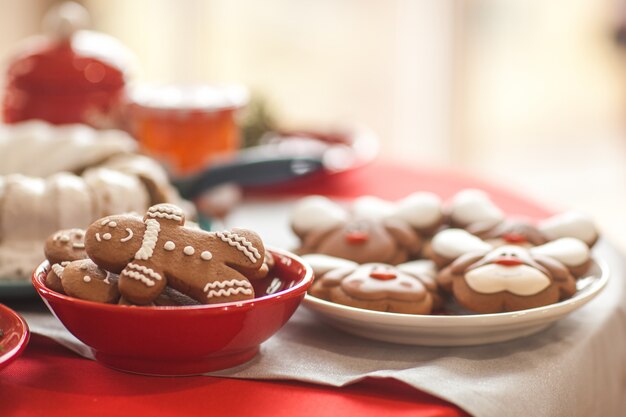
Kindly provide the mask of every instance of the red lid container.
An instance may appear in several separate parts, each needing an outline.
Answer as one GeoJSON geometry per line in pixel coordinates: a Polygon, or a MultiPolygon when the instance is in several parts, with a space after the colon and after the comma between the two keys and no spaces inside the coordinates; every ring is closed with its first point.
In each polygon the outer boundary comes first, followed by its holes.
{"type": "Polygon", "coordinates": [[[48,27],[48,34],[28,38],[14,55],[8,65],[6,89],[2,109],[4,121],[10,123],[31,119],[42,119],[55,124],[74,123],[85,123],[97,127],[120,127],[120,106],[123,99],[127,73],[133,67],[134,57],[119,41],[105,34],[78,29],[86,25],[87,13],[82,7],[74,3],[65,3],[50,12],[45,21],[48,27]]]}

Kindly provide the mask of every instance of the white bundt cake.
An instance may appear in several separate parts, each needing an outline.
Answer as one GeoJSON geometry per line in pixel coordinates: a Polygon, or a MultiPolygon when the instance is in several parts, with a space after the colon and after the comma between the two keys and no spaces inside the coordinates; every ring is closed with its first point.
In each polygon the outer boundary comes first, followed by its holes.
{"type": "Polygon", "coordinates": [[[41,121],[29,121],[12,125],[0,125],[0,279],[7,280],[27,279],[34,267],[43,259],[43,242],[47,236],[57,230],[76,227],[85,228],[96,219],[110,214],[134,211],[142,214],[152,204],[164,202],[180,203],[180,198],[169,182],[163,168],[150,158],[136,154],[136,142],[124,132],[115,130],[101,131],[82,125],[55,126],[41,121]]]}

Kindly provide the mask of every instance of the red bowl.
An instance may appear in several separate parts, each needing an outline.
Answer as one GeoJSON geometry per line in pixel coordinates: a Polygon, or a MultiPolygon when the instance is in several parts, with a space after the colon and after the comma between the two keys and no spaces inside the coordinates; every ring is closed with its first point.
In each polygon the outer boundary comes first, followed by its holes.
{"type": "Polygon", "coordinates": [[[0,304],[0,329],[4,335],[0,339],[0,369],[4,368],[18,357],[26,347],[28,343],[30,335],[29,329],[24,319],[14,311],[4,305],[0,304]]]}
{"type": "Polygon", "coordinates": [[[277,332],[290,318],[302,300],[313,279],[312,269],[296,256],[286,251],[270,249],[275,261],[275,266],[267,278],[253,282],[257,298],[241,302],[194,306],[158,307],[132,307],[97,303],[78,299],[57,293],[43,285],[50,265],[45,261],[34,271],[32,279],[33,285],[48,307],[72,334],[91,348],[97,361],[112,368],[135,373],[166,376],[195,375],[239,365],[251,359],[258,353],[260,344],[277,332]]]}

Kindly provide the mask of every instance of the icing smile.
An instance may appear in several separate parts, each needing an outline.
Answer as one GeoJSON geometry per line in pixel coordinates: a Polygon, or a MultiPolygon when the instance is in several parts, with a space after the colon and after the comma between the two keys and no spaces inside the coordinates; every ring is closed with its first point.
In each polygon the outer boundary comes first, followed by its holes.
{"type": "Polygon", "coordinates": [[[126,242],[133,238],[133,231],[129,228],[124,229],[127,231],[127,236],[125,237],[120,239],[120,242],[126,242]]]}

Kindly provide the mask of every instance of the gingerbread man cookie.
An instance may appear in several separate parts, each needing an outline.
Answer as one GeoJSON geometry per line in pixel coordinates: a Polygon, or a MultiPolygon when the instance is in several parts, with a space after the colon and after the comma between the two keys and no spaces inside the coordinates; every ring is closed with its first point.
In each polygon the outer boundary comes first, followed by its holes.
{"type": "Polygon", "coordinates": [[[442,300],[438,292],[435,280],[434,264],[430,261],[416,261],[396,266],[379,263],[356,264],[348,265],[345,260],[336,258],[338,267],[334,269],[327,269],[332,260],[323,259],[317,254],[315,258],[308,259],[316,273],[316,280],[309,292],[313,296],[343,305],[378,311],[411,314],[430,314],[432,310],[441,307],[442,300]],[[316,265],[316,260],[321,261],[320,265],[316,265]]]}
{"type": "Polygon", "coordinates": [[[52,271],[61,278],[64,293],[70,296],[84,300],[105,303],[116,303],[120,296],[117,283],[118,277],[100,268],[89,259],[83,259],[70,262],[63,267],[58,264],[53,264],[52,271]]]}
{"type": "Polygon", "coordinates": [[[160,204],[150,207],[143,219],[130,215],[108,216],[95,222],[87,229],[85,241],[87,254],[100,267],[120,274],[119,288],[123,297],[130,302],[141,305],[152,303],[167,285],[202,303],[218,303],[250,299],[254,297],[254,290],[248,278],[258,277],[265,260],[265,249],[259,236],[254,232],[242,229],[234,229],[230,231],[209,232],[184,226],[184,212],[172,204],[160,204]]]}
{"type": "Polygon", "coordinates": [[[59,271],[58,267],[66,266],[69,262],[87,258],[84,242],[85,230],[75,228],[69,229],[61,230],[49,236],[46,240],[44,246],[44,254],[52,266],[57,265],[57,268],[52,268],[46,277],[46,283],[47,287],[64,294],[63,287],[59,276],[55,271],[59,271]]]}
{"type": "Polygon", "coordinates": [[[449,256],[455,256],[455,260],[438,274],[437,283],[445,290],[452,293],[459,304],[473,311],[481,313],[494,313],[527,309],[555,303],[574,294],[576,290],[576,281],[573,272],[582,265],[588,265],[591,260],[589,250],[585,243],[575,238],[563,238],[538,246],[528,248],[516,245],[507,245],[494,247],[461,229],[448,229],[438,234],[435,239],[446,242],[449,256]]]}

